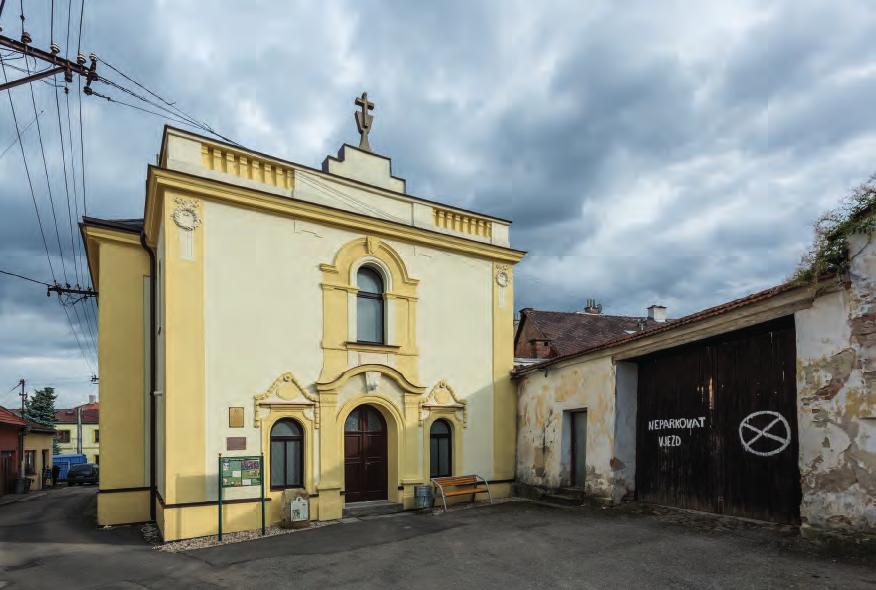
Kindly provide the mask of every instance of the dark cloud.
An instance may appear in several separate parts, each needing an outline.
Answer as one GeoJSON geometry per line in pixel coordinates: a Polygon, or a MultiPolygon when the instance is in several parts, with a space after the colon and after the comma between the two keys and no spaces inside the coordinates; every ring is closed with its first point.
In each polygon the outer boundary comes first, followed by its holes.
{"type": "MultiPolygon", "coordinates": [[[[517,306],[576,310],[587,297],[598,297],[614,313],[641,313],[649,303],[666,302],[675,316],[776,284],[788,276],[808,245],[813,220],[876,168],[876,100],[876,9],[865,0],[826,5],[816,2],[711,2],[691,4],[543,2],[333,3],[215,2],[208,11],[196,1],[87,3],[83,51],[96,53],[234,139],[259,150],[314,166],[355,135],[351,99],[365,88],[378,105],[372,145],[393,158],[394,172],[406,178],[412,193],[513,219],[512,244],[531,253],[517,269],[517,306]]],[[[88,210],[99,217],[140,216],[146,167],[158,151],[163,120],[91,97],[84,104],[88,210]]],[[[0,322],[9,338],[0,345],[0,384],[26,374],[67,383],[66,399],[85,398],[89,370],[60,308],[35,285],[0,279],[0,322]]],[[[50,276],[19,154],[14,148],[0,159],[0,253],[3,268],[46,279],[50,276]]],[[[53,89],[37,84],[36,97],[68,271],[72,266],[53,89]]],[[[61,269],[35,128],[24,136],[36,195],[56,269],[61,269]]],[[[48,4],[29,3],[27,26],[37,45],[48,45],[48,4]]],[[[5,95],[0,98],[0,151],[15,136],[5,95]]],[[[34,116],[27,87],[12,91],[22,126],[34,116]]],[[[17,12],[8,6],[1,20],[7,34],[18,35],[17,12]]],[[[56,16],[56,34],[66,35],[66,6],[56,16]]],[[[120,76],[101,63],[101,73],[121,82],[120,76]]],[[[78,94],[69,97],[77,116],[78,94]]]]}

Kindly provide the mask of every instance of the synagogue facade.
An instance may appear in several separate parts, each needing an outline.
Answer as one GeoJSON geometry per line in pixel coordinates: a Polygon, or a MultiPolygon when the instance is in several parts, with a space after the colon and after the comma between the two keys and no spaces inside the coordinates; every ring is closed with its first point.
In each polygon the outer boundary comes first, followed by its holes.
{"type": "MultiPolygon", "coordinates": [[[[509,496],[515,468],[515,390],[509,376],[513,365],[513,268],[524,254],[509,247],[509,221],[409,195],[405,180],[392,175],[390,160],[369,150],[369,117],[359,147],[345,145],[317,170],[173,128],[165,128],[157,164],[148,167],[143,219],[121,220],[84,219],[82,230],[94,284],[99,291],[99,354],[102,446],[98,520],[101,525],[156,520],[165,541],[211,534],[217,530],[218,457],[264,456],[264,485],[268,524],[280,521],[283,499],[294,489],[308,498],[310,520],[336,520],[351,503],[381,500],[413,508],[415,487],[435,476],[478,474],[490,482],[494,496],[509,496]]],[[[259,486],[224,489],[223,519],[225,531],[253,529],[261,524],[259,486]]],[[[361,117],[371,105],[364,96],[361,117]]]]}

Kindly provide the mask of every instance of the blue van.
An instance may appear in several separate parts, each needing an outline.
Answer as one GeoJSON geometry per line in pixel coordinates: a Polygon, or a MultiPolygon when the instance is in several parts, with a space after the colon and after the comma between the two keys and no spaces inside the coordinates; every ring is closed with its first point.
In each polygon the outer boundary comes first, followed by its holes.
{"type": "Polygon", "coordinates": [[[72,465],[83,464],[87,462],[86,454],[60,454],[53,456],[53,465],[56,465],[60,467],[58,481],[66,481],[68,472],[72,465]]]}

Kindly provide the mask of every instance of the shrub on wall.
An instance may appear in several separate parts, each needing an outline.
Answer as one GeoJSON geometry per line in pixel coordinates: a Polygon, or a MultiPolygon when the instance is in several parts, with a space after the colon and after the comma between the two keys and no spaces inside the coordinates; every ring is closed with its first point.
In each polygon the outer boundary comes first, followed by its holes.
{"type": "Polygon", "coordinates": [[[876,174],[866,182],[857,187],[843,200],[840,206],[828,212],[819,219],[815,227],[815,239],[809,251],[803,258],[795,274],[795,279],[802,282],[813,282],[824,276],[834,276],[841,280],[849,267],[850,256],[848,239],[851,235],[858,234],[872,235],[876,227],[876,174]]]}

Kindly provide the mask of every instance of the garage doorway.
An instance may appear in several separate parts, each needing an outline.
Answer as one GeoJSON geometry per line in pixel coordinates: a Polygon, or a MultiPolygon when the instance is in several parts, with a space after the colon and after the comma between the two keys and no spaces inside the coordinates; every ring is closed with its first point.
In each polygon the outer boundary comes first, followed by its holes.
{"type": "Polygon", "coordinates": [[[647,502],[786,523],[798,523],[801,494],[798,454],[795,362],[796,358],[794,318],[790,316],[697,343],[662,351],[638,360],[636,475],[637,498],[647,502]]]}

